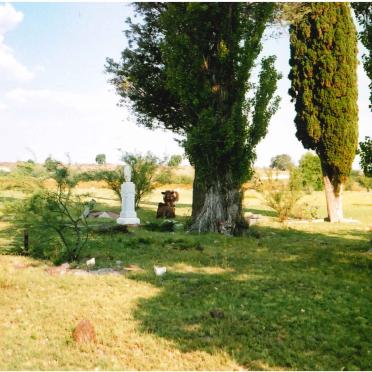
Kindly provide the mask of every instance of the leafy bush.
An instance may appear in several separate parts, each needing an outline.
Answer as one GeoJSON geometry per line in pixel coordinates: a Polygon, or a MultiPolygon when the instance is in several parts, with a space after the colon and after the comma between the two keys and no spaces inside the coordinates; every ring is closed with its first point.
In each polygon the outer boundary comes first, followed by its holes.
{"type": "Polygon", "coordinates": [[[319,207],[317,206],[313,206],[308,203],[299,203],[297,204],[296,204],[292,211],[291,216],[298,219],[314,219],[319,218],[319,207]]]}
{"type": "Polygon", "coordinates": [[[77,196],[72,196],[72,189],[76,184],[76,180],[71,178],[67,168],[59,166],[55,171],[53,177],[57,183],[57,191],[49,191],[45,189],[40,189],[24,200],[13,203],[7,207],[13,223],[12,229],[16,229],[18,241],[23,237],[25,232],[28,236],[28,242],[22,245],[18,244],[15,249],[17,253],[28,255],[37,258],[50,259],[57,263],[64,261],[72,261],[78,259],[82,249],[88,239],[90,231],[86,219],[89,211],[92,206],[85,203],[77,196]]]}
{"type": "Polygon", "coordinates": [[[268,206],[275,210],[278,214],[278,218],[280,222],[282,222],[290,217],[296,204],[301,197],[301,194],[297,191],[289,189],[286,185],[283,184],[272,189],[264,191],[264,196],[268,206]]]}
{"type": "MultiPolygon", "coordinates": [[[[138,208],[140,202],[144,196],[152,191],[156,186],[155,174],[160,162],[158,158],[149,153],[145,155],[127,153],[123,153],[122,159],[125,163],[130,165],[132,169],[132,176],[131,180],[135,185],[136,189],[135,200],[135,207],[138,208]]],[[[102,169],[80,173],[78,177],[80,181],[105,181],[109,188],[114,191],[121,201],[121,185],[125,180],[124,178],[123,167],[120,166],[113,170],[107,169],[102,169]]]]}
{"type": "Polygon", "coordinates": [[[47,171],[52,172],[58,167],[56,166],[60,166],[63,164],[59,161],[54,159],[50,156],[48,156],[45,161],[44,163],[44,167],[45,167],[47,171]]]}
{"type": "Polygon", "coordinates": [[[352,170],[346,182],[345,181],[344,189],[348,191],[361,191],[366,188],[368,192],[372,187],[372,177],[368,177],[363,174],[363,172],[356,170],[352,170]]]}
{"type": "Polygon", "coordinates": [[[360,142],[359,144],[359,148],[358,152],[360,156],[360,164],[363,170],[364,174],[368,177],[372,177],[372,140],[370,137],[366,136],[364,141],[360,142]]]}
{"type": "Polygon", "coordinates": [[[323,179],[320,160],[318,156],[310,152],[306,152],[301,158],[299,162],[299,169],[302,177],[302,181],[303,189],[307,192],[315,191],[319,191],[323,190],[323,179]]]}
{"type": "Polygon", "coordinates": [[[132,182],[136,185],[135,205],[137,209],[141,200],[145,195],[149,193],[156,187],[155,180],[155,174],[160,162],[158,158],[150,153],[144,155],[125,152],[122,157],[122,161],[131,166],[132,170],[132,182]]]}
{"type": "Polygon", "coordinates": [[[182,161],[182,155],[172,155],[168,161],[168,166],[172,167],[176,167],[179,166],[182,161]]]}
{"type": "Polygon", "coordinates": [[[293,180],[290,179],[288,184],[286,184],[277,180],[273,180],[272,175],[270,172],[267,173],[268,179],[266,182],[260,184],[260,191],[262,192],[266,202],[266,204],[277,212],[279,221],[282,222],[288,218],[293,215],[293,211],[297,203],[302,195],[298,188],[298,182],[297,178],[298,173],[291,173],[293,180]]]}
{"type": "Polygon", "coordinates": [[[121,201],[121,186],[124,181],[123,167],[117,167],[116,169],[112,170],[107,169],[103,169],[85,172],[80,173],[78,176],[79,181],[104,181],[108,186],[118,197],[121,201]]]}
{"type": "Polygon", "coordinates": [[[364,188],[368,190],[366,191],[370,191],[371,188],[372,190],[372,177],[368,177],[364,175],[359,175],[357,178],[357,182],[364,188]]]}

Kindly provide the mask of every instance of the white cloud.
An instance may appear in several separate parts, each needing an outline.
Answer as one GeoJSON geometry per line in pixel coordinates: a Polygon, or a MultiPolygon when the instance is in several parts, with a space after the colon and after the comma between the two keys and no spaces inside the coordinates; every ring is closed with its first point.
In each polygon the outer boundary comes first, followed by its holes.
{"type": "Polygon", "coordinates": [[[17,11],[9,4],[5,4],[5,5],[0,6],[0,34],[3,34],[15,28],[23,19],[23,15],[21,12],[17,11]]]}
{"type": "Polygon", "coordinates": [[[9,4],[0,5],[0,75],[2,75],[6,78],[11,78],[22,81],[26,81],[32,79],[34,75],[29,69],[17,60],[12,49],[4,43],[4,37],[5,33],[14,29],[23,19],[23,14],[15,9],[9,4]]]}

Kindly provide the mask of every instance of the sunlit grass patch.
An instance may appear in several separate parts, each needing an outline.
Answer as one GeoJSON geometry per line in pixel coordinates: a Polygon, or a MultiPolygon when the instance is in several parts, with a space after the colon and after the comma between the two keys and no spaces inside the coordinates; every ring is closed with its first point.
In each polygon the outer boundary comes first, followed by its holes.
{"type": "Polygon", "coordinates": [[[169,269],[175,272],[188,273],[200,273],[213,274],[230,273],[234,271],[231,269],[226,269],[219,267],[196,267],[182,263],[178,263],[174,265],[169,267],[169,269]]]}
{"type": "MultiPolygon", "coordinates": [[[[0,369],[47,370],[86,370],[95,369],[120,370],[235,370],[239,369],[302,370],[371,369],[372,319],[372,295],[370,282],[372,265],[367,219],[370,207],[363,193],[349,193],[344,198],[346,211],[350,208],[350,216],[360,220],[360,224],[298,223],[278,223],[273,213],[256,197],[246,200],[246,208],[254,213],[263,213],[267,218],[251,228],[245,237],[233,238],[215,234],[196,235],[183,232],[160,232],[148,231],[141,227],[129,229],[129,234],[115,232],[95,233],[83,251],[81,261],[73,263],[85,269],[87,259],[96,257],[96,268],[114,268],[120,270],[129,265],[136,265],[143,270],[130,272],[122,271],[120,275],[80,276],[69,274],[51,277],[46,270],[51,263],[18,256],[0,256],[0,369]],[[72,331],[81,318],[91,319],[97,334],[97,343],[92,345],[77,345],[72,338],[72,331]],[[157,278],[152,267],[156,264],[168,267],[165,275],[157,278]]],[[[108,191],[91,190],[100,210],[119,211],[120,203],[108,191]]],[[[145,201],[138,213],[142,222],[155,221],[155,209],[161,198],[160,189],[145,201]]],[[[181,204],[186,211],[191,202],[191,193],[181,191],[181,204]]],[[[185,223],[187,218],[176,207],[177,221],[185,223]]],[[[91,224],[116,222],[96,219],[91,224]]],[[[313,194],[316,200],[322,201],[323,194],[313,194]]],[[[5,227],[7,222],[0,222],[0,228],[5,227]]]]}

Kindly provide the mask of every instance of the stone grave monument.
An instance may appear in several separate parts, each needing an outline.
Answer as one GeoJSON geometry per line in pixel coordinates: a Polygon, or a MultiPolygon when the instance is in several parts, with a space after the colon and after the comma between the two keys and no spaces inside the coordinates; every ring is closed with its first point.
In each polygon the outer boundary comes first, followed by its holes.
{"type": "Polygon", "coordinates": [[[125,182],[121,186],[122,206],[120,215],[118,219],[117,218],[117,223],[123,225],[136,225],[140,224],[140,220],[137,216],[135,209],[135,186],[133,182],[131,182],[131,167],[125,163],[124,168],[124,176],[125,182]]]}

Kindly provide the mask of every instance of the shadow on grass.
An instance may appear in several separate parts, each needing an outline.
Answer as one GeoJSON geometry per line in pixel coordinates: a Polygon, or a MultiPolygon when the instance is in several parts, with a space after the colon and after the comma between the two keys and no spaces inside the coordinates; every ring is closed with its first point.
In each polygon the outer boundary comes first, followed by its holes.
{"type": "MultiPolygon", "coordinates": [[[[158,233],[146,231],[140,228],[132,229],[130,234],[96,234],[84,249],[82,257],[96,257],[98,264],[106,267],[118,260],[131,264],[136,264],[145,269],[143,273],[128,275],[132,279],[149,283],[161,289],[157,296],[139,301],[134,314],[143,333],[151,333],[170,341],[183,352],[202,351],[213,354],[224,352],[247,369],[273,369],[277,368],[309,370],[372,369],[370,354],[372,341],[372,295],[370,283],[372,265],[371,255],[366,253],[369,247],[367,232],[351,230],[346,233],[341,231],[328,235],[283,228],[279,229],[256,226],[245,237],[231,238],[216,234],[196,235],[181,233],[158,233]],[[164,277],[156,277],[152,270],[154,264],[164,265],[169,269],[164,277]]],[[[154,211],[141,208],[138,212],[141,220],[154,219],[154,211]]]]}
{"type": "Polygon", "coordinates": [[[266,209],[260,209],[248,208],[244,208],[244,212],[250,212],[254,214],[257,214],[270,217],[277,217],[277,212],[268,210],[266,209]]]}
{"type": "Polygon", "coordinates": [[[364,253],[367,247],[367,241],[292,230],[286,231],[261,227],[255,229],[257,237],[228,238],[212,235],[200,238],[205,246],[204,252],[188,251],[183,254],[169,254],[167,246],[159,253],[161,263],[170,269],[164,277],[155,277],[152,272],[133,276],[135,280],[146,281],[162,289],[160,294],[153,298],[140,300],[135,316],[141,323],[141,330],[146,333],[152,333],[171,341],[183,352],[204,351],[210,353],[225,352],[247,369],[273,369],[277,368],[310,370],[371,369],[370,347],[372,340],[372,295],[370,286],[371,256],[364,253]],[[171,269],[181,262],[183,266],[178,270],[171,269]],[[213,272],[212,267],[219,267],[219,272],[213,272]],[[186,265],[188,270],[182,269],[186,265]]]}
{"type": "MultiPolygon", "coordinates": [[[[160,201],[159,199],[159,203],[155,202],[145,201],[141,201],[141,203],[140,204],[144,206],[155,206],[157,207],[160,202],[164,202],[162,200],[160,201]]],[[[176,212],[177,210],[177,208],[191,208],[192,206],[191,204],[177,203],[175,204],[176,208],[176,212]]]]}

